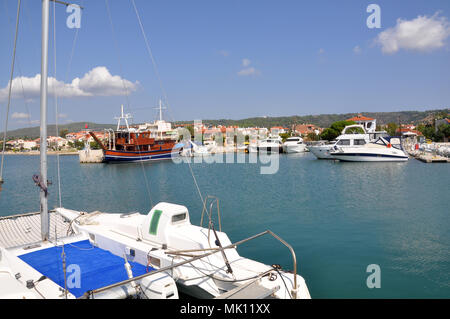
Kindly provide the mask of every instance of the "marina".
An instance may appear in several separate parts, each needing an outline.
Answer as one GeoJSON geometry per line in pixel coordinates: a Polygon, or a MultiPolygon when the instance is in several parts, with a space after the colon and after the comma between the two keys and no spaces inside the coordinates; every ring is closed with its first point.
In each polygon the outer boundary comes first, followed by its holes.
{"type": "MultiPolygon", "coordinates": [[[[257,164],[224,164],[191,163],[202,194],[220,195],[221,225],[233,243],[246,237],[270,229],[292,245],[298,257],[298,271],[306,280],[312,298],[441,298],[449,295],[449,254],[450,240],[446,215],[448,208],[448,163],[425,164],[415,159],[397,163],[349,163],[317,160],[312,153],[280,154],[280,169],[276,175],[261,175],[257,164]],[[365,283],[367,277],[366,266],[378,263],[382,270],[382,289],[369,290],[365,283]]],[[[86,211],[129,212],[132,205],[134,211],[145,213],[158,202],[162,201],[182,204],[188,207],[192,224],[200,225],[202,204],[193,182],[188,164],[176,164],[171,161],[118,165],[96,164],[80,164],[76,156],[61,157],[62,184],[62,201],[65,207],[86,211]],[[150,184],[148,193],[145,180],[159,182],[150,184]],[[110,183],[111,178],[122,183],[110,183]]],[[[6,156],[7,171],[0,199],[2,203],[0,215],[9,215],[35,211],[40,208],[36,202],[37,190],[30,178],[39,159],[34,156],[6,156]]],[[[267,264],[278,263],[285,269],[292,269],[292,261],[286,248],[267,238],[262,237],[256,241],[242,245],[238,250],[240,254],[267,264]]],[[[51,210],[58,205],[56,183],[49,187],[49,206],[51,210]]],[[[49,180],[56,181],[56,156],[49,156],[49,180]]]]}
{"type": "MultiPolygon", "coordinates": [[[[153,4],[127,2],[128,13],[120,3],[90,4],[96,15],[107,12],[107,20],[86,15],[89,33],[81,32],[89,41],[80,40],[84,53],[75,49],[84,5],[48,0],[33,5],[32,13],[40,11],[40,38],[32,27],[23,40],[18,36],[24,9],[18,0],[9,83],[0,90],[0,102],[6,104],[0,170],[0,299],[221,299],[305,300],[315,298],[448,298],[450,294],[450,256],[448,167],[450,152],[450,112],[444,108],[434,110],[355,113],[366,102],[351,106],[353,99],[327,100],[352,113],[320,114],[322,99],[340,85],[352,72],[338,72],[347,75],[327,88],[321,79],[314,89],[315,77],[302,75],[308,84],[273,73],[276,65],[263,69],[264,57],[230,57],[230,51],[215,49],[215,56],[202,59],[208,72],[221,64],[223,74],[214,79],[178,55],[188,37],[160,41],[167,27],[155,23],[153,4]],[[172,68],[169,83],[178,87],[165,89],[156,62],[144,24],[144,16],[156,43],[166,50],[159,61],[172,68]],[[205,117],[211,111],[214,117],[251,113],[247,119],[165,121],[169,114],[168,91],[185,118],[205,117]],[[17,76],[16,44],[27,57],[27,71],[41,66],[35,77],[17,76]],[[316,114],[303,116],[280,116],[254,115],[265,111],[286,113],[295,100],[295,112],[306,105],[316,114]],[[108,45],[104,40],[103,22],[109,22],[117,63],[110,62],[108,45]],[[272,86],[289,90],[288,82],[307,90],[287,99],[287,91],[273,99],[272,86]],[[71,119],[111,119],[121,106],[116,126],[99,122],[76,122],[71,119]],[[57,56],[68,60],[66,80],[57,73],[57,56]],[[40,48],[40,63],[33,60],[21,42],[40,48]],[[241,88],[260,99],[253,102],[237,93],[241,88]],[[139,55],[133,34],[138,35],[146,58],[139,55]],[[17,112],[16,100],[25,102],[26,113],[17,112]],[[193,84],[203,77],[209,81],[200,86],[205,96],[193,84]],[[149,121],[149,109],[159,111],[155,120],[149,121]],[[41,107],[32,116],[27,103],[41,107]],[[157,107],[149,106],[155,95],[159,95],[157,107]],[[120,48],[127,48],[126,58],[122,61],[120,48]],[[16,129],[11,131],[8,126],[10,116],[16,129]],[[71,74],[72,59],[83,58],[74,62],[75,73],[71,74]],[[63,7],[70,16],[59,17],[63,7]],[[49,112],[56,123],[49,127],[49,112]],[[129,26],[131,12],[136,28],[129,26]],[[288,80],[282,87],[278,82],[281,78],[288,80]],[[235,62],[235,71],[225,64],[235,62]],[[71,115],[61,112],[61,103],[71,115]],[[54,109],[48,107],[51,95],[54,109]],[[60,29],[64,20],[67,30],[60,29]]],[[[383,58],[405,47],[384,43],[404,21],[398,18],[396,27],[379,32],[375,47],[381,45],[383,58]]],[[[317,65],[329,72],[328,48],[317,48],[317,65]]],[[[446,17],[437,19],[438,12],[431,19],[445,30],[437,50],[449,35],[446,17]]],[[[377,103],[389,107],[397,99],[384,91],[377,103]]],[[[203,38],[193,45],[197,51],[185,55],[197,59],[205,42],[203,38]]],[[[357,45],[352,50],[355,60],[364,51],[357,45]]],[[[366,22],[368,29],[379,28],[368,18],[366,22]]],[[[266,42],[279,48],[274,39],[266,42]]],[[[171,37],[184,33],[180,28],[171,37]]]]}

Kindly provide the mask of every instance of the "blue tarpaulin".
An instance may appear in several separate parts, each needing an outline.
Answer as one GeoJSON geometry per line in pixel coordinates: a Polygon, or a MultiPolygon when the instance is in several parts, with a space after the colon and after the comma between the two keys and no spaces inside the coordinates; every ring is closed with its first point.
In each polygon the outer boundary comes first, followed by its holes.
{"type": "MultiPolygon", "coordinates": [[[[87,240],[64,245],[64,249],[66,265],[66,273],[68,286],[68,290],[77,297],[82,296],[86,291],[99,288],[128,279],[128,276],[124,266],[125,260],[107,251],[94,246],[87,240]],[[72,287],[79,283],[79,287],[72,287]]],[[[64,288],[64,275],[63,268],[62,247],[53,247],[18,256],[19,258],[60,286],[64,288]]],[[[128,261],[132,268],[133,278],[146,273],[146,267],[140,264],[128,261]]],[[[155,269],[149,267],[149,271],[155,269]]]]}

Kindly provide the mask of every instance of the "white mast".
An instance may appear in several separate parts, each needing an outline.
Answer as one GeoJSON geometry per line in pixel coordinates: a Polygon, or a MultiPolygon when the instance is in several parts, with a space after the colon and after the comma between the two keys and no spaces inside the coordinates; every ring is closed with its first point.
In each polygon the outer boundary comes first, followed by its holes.
{"type": "Polygon", "coordinates": [[[42,20],[41,65],[41,75],[40,98],[41,111],[40,122],[40,169],[42,187],[40,193],[41,232],[42,240],[46,242],[49,238],[49,221],[47,193],[43,190],[47,188],[47,99],[48,77],[48,40],[49,18],[49,0],[42,0],[42,20]]]}
{"type": "Polygon", "coordinates": [[[125,120],[126,128],[127,126],[127,131],[129,131],[129,126],[128,119],[131,118],[132,118],[130,114],[124,114],[123,105],[122,103],[121,108],[121,116],[119,117],[114,118],[118,120],[117,129],[117,131],[119,131],[121,122],[121,119],[123,119],[125,120]]]}

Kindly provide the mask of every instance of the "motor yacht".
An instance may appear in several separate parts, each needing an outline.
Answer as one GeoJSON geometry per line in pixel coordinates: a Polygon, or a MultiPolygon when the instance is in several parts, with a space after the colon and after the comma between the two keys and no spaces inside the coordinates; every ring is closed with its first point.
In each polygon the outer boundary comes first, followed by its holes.
{"type": "Polygon", "coordinates": [[[330,155],[333,159],[337,159],[341,161],[364,162],[399,161],[408,161],[408,156],[403,149],[399,138],[389,137],[380,137],[376,140],[362,145],[346,147],[341,147],[337,145],[330,151],[330,155]]]}
{"type": "Polygon", "coordinates": [[[284,153],[298,153],[305,152],[306,150],[306,145],[301,137],[291,136],[293,137],[290,137],[283,143],[282,148],[284,153]]]}

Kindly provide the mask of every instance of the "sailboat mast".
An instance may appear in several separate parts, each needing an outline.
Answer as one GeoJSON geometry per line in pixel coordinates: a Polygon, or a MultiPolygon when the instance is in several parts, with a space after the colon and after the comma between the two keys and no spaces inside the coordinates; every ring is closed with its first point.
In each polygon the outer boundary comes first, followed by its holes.
{"type": "MultiPolygon", "coordinates": [[[[40,169],[41,181],[44,187],[47,188],[47,101],[48,79],[48,41],[49,19],[49,0],[42,0],[42,20],[41,65],[40,105],[40,169]]],[[[40,195],[41,232],[42,240],[45,241],[49,239],[49,220],[47,194],[41,188],[40,195]]]]}

